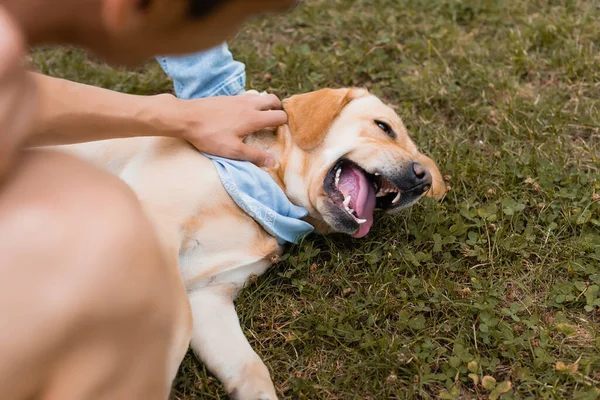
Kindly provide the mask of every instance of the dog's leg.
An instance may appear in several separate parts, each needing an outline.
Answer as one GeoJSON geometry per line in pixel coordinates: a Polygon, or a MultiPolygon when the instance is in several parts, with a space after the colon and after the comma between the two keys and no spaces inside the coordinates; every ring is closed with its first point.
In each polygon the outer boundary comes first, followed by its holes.
{"type": "Polygon", "coordinates": [[[238,400],[272,400],[277,399],[276,393],[268,369],[251,347],[243,333],[233,304],[233,285],[215,285],[203,288],[189,294],[192,309],[193,319],[192,347],[199,358],[217,378],[221,381],[232,398],[238,400]]]}

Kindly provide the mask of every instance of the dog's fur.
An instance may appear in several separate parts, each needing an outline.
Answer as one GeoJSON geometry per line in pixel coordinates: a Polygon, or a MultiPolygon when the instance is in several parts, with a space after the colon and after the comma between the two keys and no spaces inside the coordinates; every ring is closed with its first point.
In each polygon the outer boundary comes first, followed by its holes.
{"type": "MultiPolygon", "coordinates": [[[[187,289],[189,302],[181,305],[181,310],[189,316],[182,324],[179,340],[173,344],[173,378],[190,342],[195,353],[221,381],[232,397],[240,399],[276,399],[276,393],[267,368],[250,346],[240,327],[234,306],[234,298],[252,276],[263,274],[283,252],[283,247],[235,204],[223,187],[212,162],[185,141],[167,138],[132,138],[58,147],[62,151],[69,151],[122,178],[137,194],[170,256],[179,260],[179,271],[187,289]]],[[[440,198],[446,191],[441,175],[433,161],[419,152],[407,134],[403,123],[393,110],[363,89],[325,89],[285,99],[284,104],[290,123],[273,130],[267,130],[251,135],[245,142],[265,149],[274,156],[278,164],[268,171],[294,204],[307,208],[309,215],[305,220],[312,224],[318,233],[342,232],[353,234],[357,226],[331,199],[323,187],[328,175],[339,159],[349,159],[369,173],[378,172],[403,191],[403,199],[395,209],[406,208],[420,199],[423,192],[406,189],[414,161],[420,164],[427,170],[425,190],[431,185],[428,195],[440,198]],[[396,134],[395,139],[386,134],[376,122],[386,121],[396,134]]]]}

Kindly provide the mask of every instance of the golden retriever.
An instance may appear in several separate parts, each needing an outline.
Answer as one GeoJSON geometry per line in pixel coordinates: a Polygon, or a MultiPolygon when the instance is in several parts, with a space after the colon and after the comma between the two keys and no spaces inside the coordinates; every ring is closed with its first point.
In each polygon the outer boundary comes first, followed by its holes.
{"type": "MultiPolygon", "coordinates": [[[[282,254],[284,247],[234,202],[224,187],[211,161],[183,140],[141,137],[58,147],[64,151],[72,152],[121,177],[137,194],[171,257],[178,259],[179,271],[188,293],[189,303],[182,303],[181,333],[178,342],[173,344],[173,375],[190,344],[196,355],[223,384],[234,399],[273,399],[277,397],[268,369],[249,344],[240,327],[233,300],[251,277],[263,274],[282,254]]],[[[276,129],[258,132],[248,137],[246,142],[265,149],[275,157],[276,167],[266,170],[293,203],[309,211],[305,221],[311,224],[317,233],[341,232],[358,238],[366,235],[372,226],[375,208],[391,213],[413,205],[426,194],[439,199],[446,190],[441,174],[433,161],[419,152],[396,113],[365,89],[326,89],[294,96],[283,101],[289,123],[276,129]]]]}

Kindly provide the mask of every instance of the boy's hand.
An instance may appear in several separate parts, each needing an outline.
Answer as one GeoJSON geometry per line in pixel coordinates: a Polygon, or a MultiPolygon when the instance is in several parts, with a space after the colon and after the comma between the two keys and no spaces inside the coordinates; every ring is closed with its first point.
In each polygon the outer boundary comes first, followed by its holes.
{"type": "Polygon", "coordinates": [[[229,97],[227,96],[185,101],[177,106],[184,107],[184,120],[188,121],[182,137],[187,140],[200,150],[207,153],[228,158],[249,161],[260,167],[274,167],[275,163],[272,157],[265,151],[243,143],[243,139],[250,134],[265,128],[279,126],[287,122],[287,115],[282,109],[281,101],[274,95],[263,95],[252,93],[247,93],[242,95],[229,97]]]}
{"type": "Polygon", "coordinates": [[[32,129],[35,119],[37,100],[35,85],[31,77],[27,74],[23,65],[25,53],[24,39],[21,33],[4,8],[0,6],[0,180],[12,162],[19,149],[32,129]]]}

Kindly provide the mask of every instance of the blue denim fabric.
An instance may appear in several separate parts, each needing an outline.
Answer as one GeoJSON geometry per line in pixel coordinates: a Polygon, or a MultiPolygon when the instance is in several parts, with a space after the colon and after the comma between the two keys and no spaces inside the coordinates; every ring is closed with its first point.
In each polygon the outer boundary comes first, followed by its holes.
{"type": "Polygon", "coordinates": [[[287,197],[285,193],[271,177],[268,173],[249,162],[239,161],[208,155],[205,155],[212,160],[225,188],[236,204],[258,223],[282,245],[288,242],[297,244],[315,229],[310,224],[301,220],[309,214],[305,208],[294,205],[287,197]]]}
{"type": "Polygon", "coordinates": [[[166,73],[173,79],[176,96],[182,99],[192,99],[217,96],[229,96],[241,94],[245,91],[246,80],[245,67],[243,63],[234,60],[227,44],[223,44],[207,51],[184,56],[157,57],[158,61],[166,73]]]}

